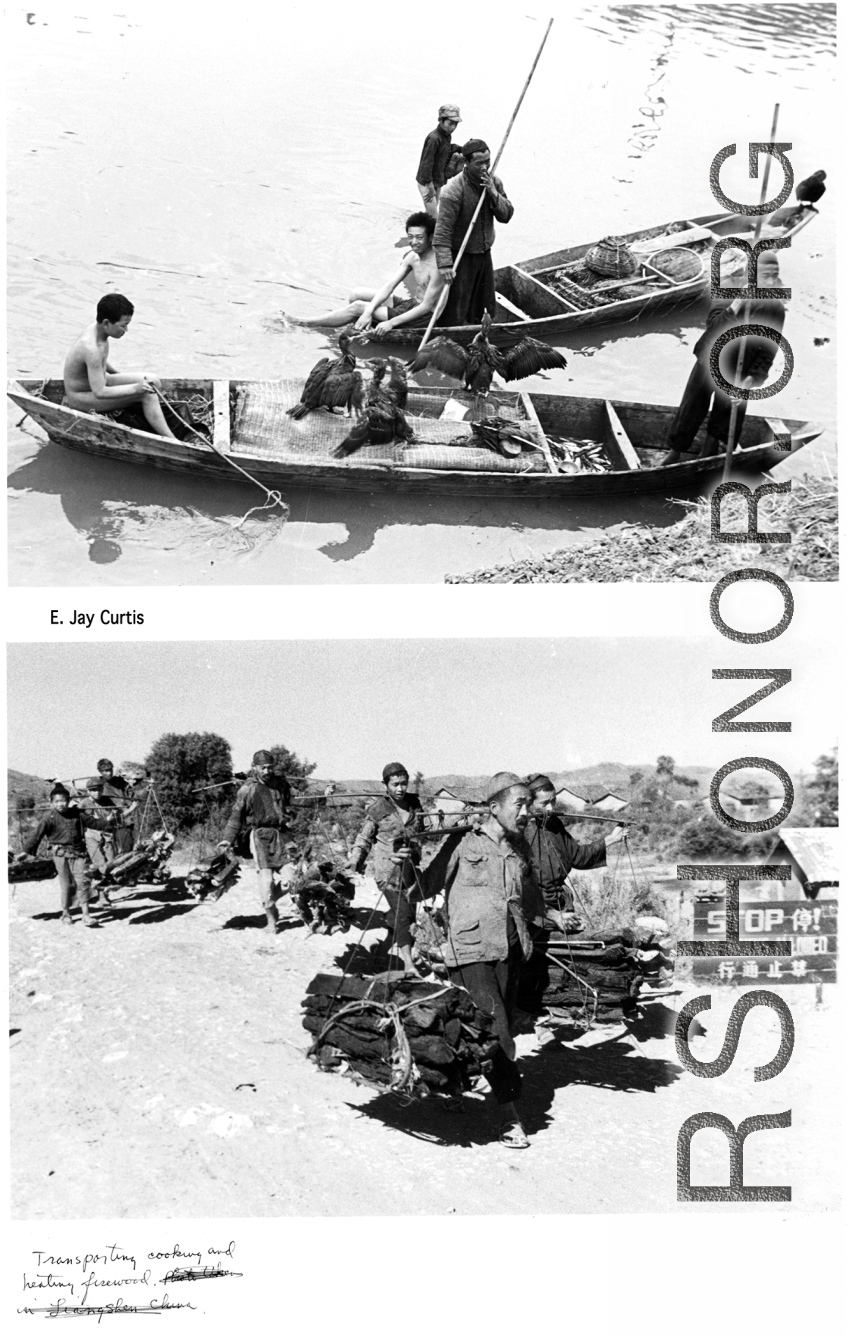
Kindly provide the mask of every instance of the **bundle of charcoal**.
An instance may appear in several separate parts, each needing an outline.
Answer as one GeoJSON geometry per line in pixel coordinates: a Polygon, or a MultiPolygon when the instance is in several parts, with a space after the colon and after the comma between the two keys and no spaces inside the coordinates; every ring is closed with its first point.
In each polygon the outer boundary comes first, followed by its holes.
{"type": "Polygon", "coordinates": [[[350,926],[353,917],[352,906],[355,894],[355,886],[350,876],[330,860],[319,863],[304,862],[300,868],[292,890],[304,922],[316,933],[330,934],[336,929],[343,931],[350,926]]]}
{"type": "Polygon", "coordinates": [[[304,1002],[303,1026],[316,1036],[309,1054],[323,1069],[337,1069],[346,1060],[353,1077],[379,1088],[423,1096],[430,1093],[456,1095],[470,1086],[472,1077],[486,1073],[498,1044],[491,1015],[478,1009],[465,989],[388,973],[370,979],[318,974],[309,984],[304,1002]]]}
{"type": "Polygon", "coordinates": [[[10,884],[51,879],[58,875],[53,859],[30,856],[22,857],[20,861],[16,860],[10,850],[8,856],[8,880],[10,884]]]}
{"type": "Polygon", "coordinates": [[[115,888],[133,887],[140,883],[151,884],[164,884],[170,875],[167,865],[175,842],[174,836],[163,830],[158,830],[138,844],[136,848],[109,861],[103,870],[92,869],[92,881],[98,890],[105,891],[115,888]]]}
{"type": "Polygon", "coordinates": [[[631,949],[620,940],[606,943],[603,949],[590,952],[580,950],[578,945],[565,946],[555,941],[545,951],[538,949],[523,967],[519,979],[517,1004],[523,1010],[535,1015],[550,1007],[569,1010],[575,1018],[609,1020],[628,1014],[635,1009],[642,979],[631,949]]]}
{"type": "Polygon", "coordinates": [[[217,901],[238,879],[241,870],[238,858],[231,853],[222,851],[210,859],[202,862],[188,872],[185,883],[187,891],[198,901],[217,901]]]}

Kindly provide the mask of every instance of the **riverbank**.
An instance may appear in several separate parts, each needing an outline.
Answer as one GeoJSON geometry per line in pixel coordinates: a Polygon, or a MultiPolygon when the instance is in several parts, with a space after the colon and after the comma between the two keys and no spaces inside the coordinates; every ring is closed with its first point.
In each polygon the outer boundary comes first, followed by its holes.
{"type": "MultiPolygon", "coordinates": [[[[791,543],[716,543],[711,534],[711,503],[707,497],[686,503],[690,512],[673,526],[662,528],[641,524],[618,524],[589,544],[561,549],[540,557],[479,569],[469,574],[447,575],[445,583],[524,583],[713,580],[728,571],[754,565],[795,581],[833,581],[838,579],[838,509],[836,480],[808,476],[793,480],[791,493],[765,496],[758,508],[760,532],[790,532],[791,543]]],[[[743,496],[734,495],[723,501],[723,532],[746,530],[747,507],[743,496]]]]}

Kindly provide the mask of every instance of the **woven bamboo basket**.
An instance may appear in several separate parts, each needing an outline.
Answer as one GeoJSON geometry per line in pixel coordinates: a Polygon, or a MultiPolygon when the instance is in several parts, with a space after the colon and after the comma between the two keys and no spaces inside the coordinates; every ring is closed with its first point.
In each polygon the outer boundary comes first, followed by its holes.
{"type": "Polygon", "coordinates": [[[623,238],[612,236],[604,237],[586,253],[584,260],[585,265],[594,272],[610,278],[622,279],[631,276],[638,268],[638,261],[623,238]]]}

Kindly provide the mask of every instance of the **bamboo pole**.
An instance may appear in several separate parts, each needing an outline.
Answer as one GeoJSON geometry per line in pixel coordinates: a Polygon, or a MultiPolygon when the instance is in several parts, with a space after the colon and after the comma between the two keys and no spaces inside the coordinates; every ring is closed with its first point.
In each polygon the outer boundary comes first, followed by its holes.
{"type": "MultiPolygon", "coordinates": [[[[731,461],[735,443],[739,399],[734,399],[731,409],[722,479],[724,483],[728,481],[731,473],[731,461]]],[[[766,200],[772,155],[768,152],[764,168],[760,196],[760,206],[766,200]]],[[[760,214],[756,218],[752,243],[754,249],[760,237],[764,214],[760,214]]],[[[780,106],[775,103],[770,139],[771,144],[776,141],[777,126],[780,106]]],[[[745,335],[740,342],[736,367],[736,376],[741,369],[747,340],[745,335]]],[[[749,321],[749,302],[743,309],[744,323],[749,321]]],[[[749,388],[748,382],[749,376],[742,381],[742,388],[749,388]]]]}
{"type": "MultiPolygon", "coordinates": [[[[554,20],[551,16],[517,103],[508,124],[502,141],[490,170],[492,175],[496,170],[525,95],[535,71],[554,20]]],[[[483,188],[460,248],[453,262],[452,271],[455,278],[458,267],[466,248],[487,192],[485,188],[483,188]]],[[[434,325],[441,314],[449,296],[450,285],[445,283],[419,348],[423,348],[430,339],[434,325]]]]}

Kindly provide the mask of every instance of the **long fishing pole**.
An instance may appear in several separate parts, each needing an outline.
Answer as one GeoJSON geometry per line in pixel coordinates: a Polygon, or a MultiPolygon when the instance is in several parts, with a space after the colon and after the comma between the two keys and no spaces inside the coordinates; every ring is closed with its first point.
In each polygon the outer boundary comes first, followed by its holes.
{"type": "MultiPolygon", "coordinates": [[[[517,103],[508,124],[501,144],[490,170],[492,175],[496,170],[525,95],[535,71],[554,20],[551,17],[517,103]]],[[[451,267],[454,278],[461,260],[469,243],[471,234],[487,194],[487,190],[483,188],[461,245],[451,267]]],[[[428,326],[419,346],[421,350],[430,339],[433,328],[441,314],[449,296],[450,285],[445,283],[444,287],[434,310],[428,326]]]]}
{"type": "MultiPolygon", "coordinates": [[[[739,406],[739,399],[734,397],[731,408],[722,479],[725,484],[729,480],[731,472],[731,460],[735,445],[735,439],[739,406]]],[[[760,196],[760,206],[766,201],[772,154],[767,153],[764,166],[760,196]]],[[[736,375],[741,371],[748,336],[744,335],[740,341],[736,366],[736,375]]],[[[760,213],[756,217],[754,228],[752,247],[754,251],[760,237],[764,215],[760,213]]],[[[780,108],[780,103],[775,104],[770,139],[771,144],[776,141],[777,126],[780,108]]],[[[747,302],[744,309],[744,324],[749,322],[750,304],[747,302]]],[[[741,388],[748,388],[751,377],[747,375],[742,382],[741,388]]],[[[757,277],[755,285],[759,286],[757,277]]]]}

